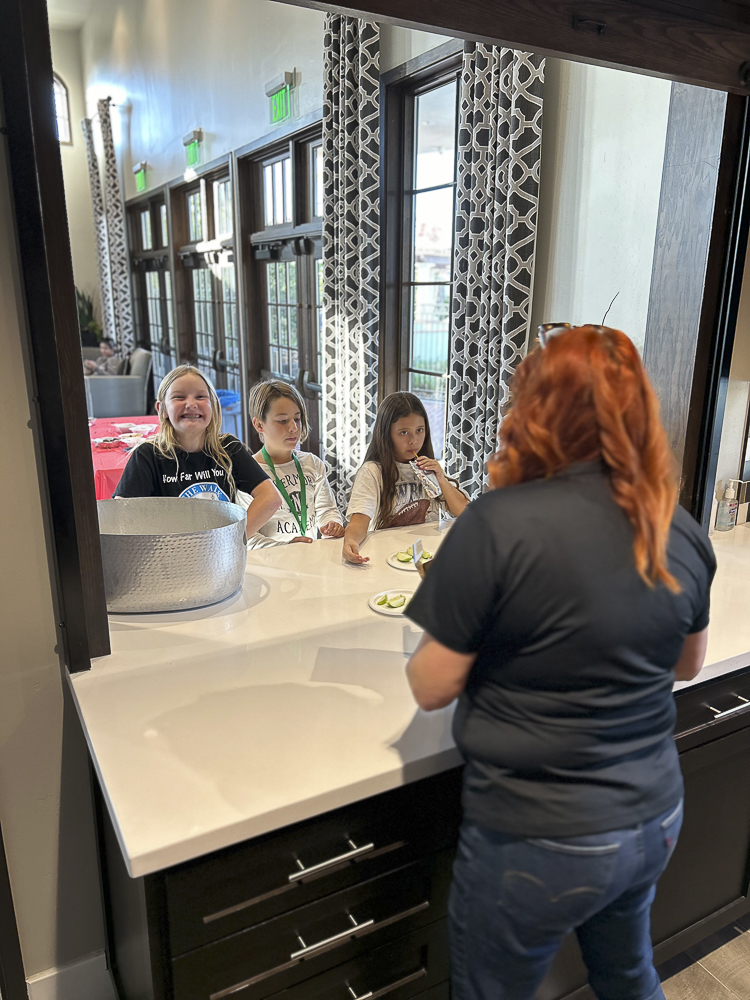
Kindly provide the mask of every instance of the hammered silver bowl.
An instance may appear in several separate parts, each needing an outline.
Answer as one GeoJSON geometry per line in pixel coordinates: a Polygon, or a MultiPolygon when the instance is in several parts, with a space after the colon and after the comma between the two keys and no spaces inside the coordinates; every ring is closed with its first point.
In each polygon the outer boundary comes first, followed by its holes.
{"type": "Polygon", "coordinates": [[[150,613],[192,609],[218,603],[235,593],[241,586],[246,563],[246,511],[239,505],[207,499],[177,498],[100,499],[97,503],[107,610],[111,613],[150,613]]]}

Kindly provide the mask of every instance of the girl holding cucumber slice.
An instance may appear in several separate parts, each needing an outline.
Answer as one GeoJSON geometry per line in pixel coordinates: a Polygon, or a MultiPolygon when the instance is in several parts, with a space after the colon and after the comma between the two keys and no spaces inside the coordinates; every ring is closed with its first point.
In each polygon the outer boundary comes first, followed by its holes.
{"type": "Polygon", "coordinates": [[[283,500],[282,507],[247,541],[250,549],[289,543],[310,543],[320,535],[333,538],[342,537],[344,533],[342,520],[326,477],[324,464],[317,455],[296,450],[308,435],[308,421],[304,401],[295,387],[280,380],[269,380],[256,385],[250,393],[249,408],[252,422],[262,441],[262,449],[253,456],[274,483],[283,500]]]}
{"type": "Polygon", "coordinates": [[[355,479],[347,512],[348,524],[344,538],[343,557],[348,563],[361,564],[370,560],[359,553],[359,548],[369,530],[420,524],[446,517],[457,517],[469,502],[455,482],[447,477],[441,465],[434,457],[428,416],[420,399],[411,392],[394,392],[386,397],[379,408],[365,460],[355,479]]]}

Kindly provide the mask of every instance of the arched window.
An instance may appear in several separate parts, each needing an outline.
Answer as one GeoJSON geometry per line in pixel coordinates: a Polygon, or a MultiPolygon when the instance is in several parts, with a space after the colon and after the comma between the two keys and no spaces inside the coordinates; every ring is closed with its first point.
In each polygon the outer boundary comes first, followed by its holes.
{"type": "Polygon", "coordinates": [[[68,90],[61,78],[56,74],[53,75],[53,88],[55,103],[57,128],[58,138],[61,144],[72,144],[68,90]]]}

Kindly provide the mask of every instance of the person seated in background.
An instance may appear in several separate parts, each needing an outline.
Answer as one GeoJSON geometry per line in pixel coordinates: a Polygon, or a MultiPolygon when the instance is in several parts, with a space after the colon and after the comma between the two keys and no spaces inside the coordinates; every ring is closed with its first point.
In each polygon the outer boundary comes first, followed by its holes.
{"type": "Polygon", "coordinates": [[[85,375],[117,375],[120,363],[120,360],[117,356],[112,341],[108,338],[101,338],[99,344],[100,356],[95,360],[87,359],[83,361],[85,375]]]}
{"type": "Polygon", "coordinates": [[[328,538],[341,538],[344,534],[343,522],[327,479],[324,462],[315,454],[298,450],[298,446],[307,438],[309,431],[308,418],[304,401],[295,387],[280,380],[269,380],[257,384],[250,393],[249,410],[253,425],[261,438],[262,448],[254,456],[262,470],[271,477],[284,501],[279,509],[249,542],[249,547],[256,548],[298,542],[311,542],[321,536],[328,538]]]}
{"type": "Polygon", "coordinates": [[[160,424],[156,439],[143,442],[132,452],[114,494],[114,498],[160,497],[197,498],[236,503],[239,490],[251,494],[252,500],[247,511],[247,537],[251,538],[283,503],[280,494],[245,446],[234,435],[221,433],[221,407],[213,385],[196,367],[182,364],[164,376],[158,390],[156,406],[160,424]]]}

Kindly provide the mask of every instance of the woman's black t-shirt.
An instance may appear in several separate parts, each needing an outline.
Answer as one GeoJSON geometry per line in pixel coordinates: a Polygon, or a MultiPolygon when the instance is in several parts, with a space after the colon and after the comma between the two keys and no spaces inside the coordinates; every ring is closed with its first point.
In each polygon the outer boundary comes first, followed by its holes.
{"type": "Polygon", "coordinates": [[[710,585],[716,568],[712,547],[695,521],[680,507],[675,511],[668,544],[668,566],[683,588],[676,596],[661,584],[649,589],[635,569],[632,526],[612,496],[607,469],[601,462],[575,464],[560,475],[489,492],[478,499],[457,519],[406,613],[442,644],[458,652],[478,654],[454,716],[453,735],[467,762],[464,778],[464,808],[466,819],[517,836],[575,836],[632,826],[672,807],[683,792],[674,738],[673,670],[687,635],[707,627],[710,585]]]}
{"type": "MultiPolygon", "coordinates": [[[[113,496],[127,498],[159,496],[164,497],[211,497],[224,501],[233,500],[232,491],[224,469],[205,451],[190,453],[177,449],[178,461],[163,457],[155,448],[152,442],[144,442],[135,449],[129,458],[113,496]]],[[[233,435],[223,435],[222,442],[232,461],[232,475],[237,489],[249,494],[268,477],[242,443],[233,435]]]]}

